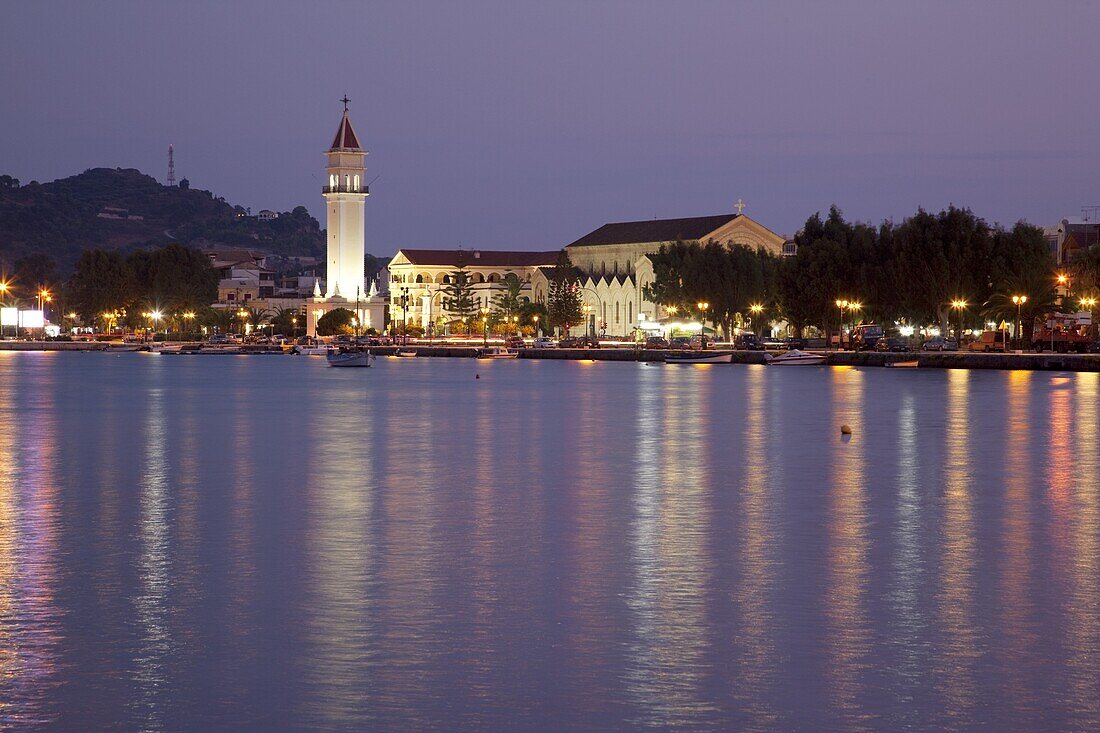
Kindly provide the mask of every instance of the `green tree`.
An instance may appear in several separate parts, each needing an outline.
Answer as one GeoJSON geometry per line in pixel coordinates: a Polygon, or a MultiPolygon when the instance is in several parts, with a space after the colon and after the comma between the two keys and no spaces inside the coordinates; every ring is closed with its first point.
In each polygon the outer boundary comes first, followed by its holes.
{"type": "Polygon", "coordinates": [[[319,318],[316,325],[317,333],[320,336],[329,336],[341,334],[349,334],[353,332],[352,323],[354,316],[353,311],[343,308],[336,308],[326,313],[319,318]]]}
{"type": "Polygon", "coordinates": [[[167,308],[194,309],[211,304],[217,299],[218,276],[207,257],[200,251],[176,244],[154,250],[140,250],[131,254],[128,263],[134,274],[139,299],[167,308]]]}
{"type": "Polygon", "coordinates": [[[86,323],[93,323],[104,314],[125,308],[134,298],[134,281],[133,274],[124,258],[118,252],[99,249],[86,250],[77,262],[75,271],[68,283],[67,292],[71,308],[77,312],[86,323]]]}
{"type": "Polygon", "coordinates": [[[507,273],[501,281],[502,289],[492,300],[492,305],[495,312],[495,316],[506,320],[519,314],[522,307],[527,298],[522,296],[523,281],[514,273],[507,273]]]}
{"type": "Polygon", "coordinates": [[[197,319],[201,325],[206,326],[209,330],[224,334],[231,331],[235,316],[235,309],[218,308],[218,309],[207,307],[199,309],[197,319]]]}
{"type": "Polygon", "coordinates": [[[271,315],[270,321],[275,333],[292,336],[297,328],[305,326],[305,318],[297,308],[276,308],[271,315]]]}
{"type": "Polygon", "coordinates": [[[470,317],[479,310],[473,296],[473,290],[470,275],[464,268],[460,267],[449,274],[448,281],[442,289],[443,297],[442,301],[443,309],[457,319],[465,317],[470,317]]]}
{"type": "Polygon", "coordinates": [[[566,250],[563,249],[559,254],[557,261],[548,278],[547,310],[551,327],[560,326],[566,331],[583,320],[579,273],[573,265],[566,250]]]}

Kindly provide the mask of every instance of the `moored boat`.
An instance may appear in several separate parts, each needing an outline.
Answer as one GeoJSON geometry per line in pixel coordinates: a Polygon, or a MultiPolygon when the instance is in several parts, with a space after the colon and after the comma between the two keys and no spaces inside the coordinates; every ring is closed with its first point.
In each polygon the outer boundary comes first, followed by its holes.
{"type": "Polygon", "coordinates": [[[733,352],[726,351],[722,352],[713,352],[701,351],[699,352],[684,352],[670,353],[666,356],[665,363],[672,364],[715,363],[732,363],[733,352]]]}
{"type": "Polygon", "coordinates": [[[393,355],[396,357],[409,358],[413,358],[417,357],[417,351],[409,349],[405,350],[398,349],[393,355]]]}
{"type": "Polygon", "coordinates": [[[329,367],[369,367],[373,358],[369,351],[352,348],[341,348],[330,353],[326,356],[329,367]]]}
{"type": "Polygon", "coordinates": [[[767,355],[766,360],[766,364],[771,365],[820,365],[824,363],[826,359],[825,355],[802,351],[797,349],[794,349],[778,356],[767,355]]]}
{"type": "Polygon", "coordinates": [[[514,351],[510,351],[501,347],[494,346],[478,349],[477,358],[482,359],[514,359],[518,357],[518,352],[514,351]]]}
{"type": "Polygon", "coordinates": [[[296,346],[292,349],[292,353],[309,356],[326,356],[335,349],[334,348],[326,345],[320,345],[318,346],[296,346]]]}

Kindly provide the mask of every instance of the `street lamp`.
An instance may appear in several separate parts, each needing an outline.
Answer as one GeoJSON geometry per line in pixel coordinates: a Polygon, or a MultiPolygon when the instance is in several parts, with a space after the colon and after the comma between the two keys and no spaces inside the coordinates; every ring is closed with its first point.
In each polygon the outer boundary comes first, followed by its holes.
{"type": "Polygon", "coordinates": [[[845,299],[836,299],[835,304],[839,310],[840,316],[840,323],[838,333],[838,351],[842,348],[843,344],[844,310],[849,306],[849,302],[845,299]]]}
{"type": "Polygon", "coordinates": [[[586,338],[590,337],[592,329],[590,324],[591,322],[591,318],[592,306],[589,304],[584,304],[582,308],[585,315],[586,338]]]}
{"type": "Polygon", "coordinates": [[[701,326],[700,335],[700,350],[706,350],[705,331],[705,313],[708,308],[709,310],[709,303],[705,301],[701,301],[697,303],[697,307],[700,313],[700,322],[701,326]]]}
{"type": "Polygon", "coordinates": [[[1027,300],[1027,295],[1012,295],[1012,301],[1017,307],[1016,338],[1018,348],[1022,347],[1021,320],[1021,314],[1022,306],[1027,300]]]}
{"type": "Polygon", "coordinates": [[[482,307],[479,311],[482,317],[483,325],[483,346],[487,347],[488,330],[487,317],[490,311],[487,307],[482,307]]]}
{"type": "Polygon", "coordinates": [[[763,304],[756,303],[749,306],[750,311],[753,315],[753,331],[754,335],[759,335],[757,332],[757,319],[764,309],[763,304]]]}
{"type": "Polygon", "coordinates": [[[160,310],[154,310],[149,313],[150,318],[153,323],[153,340],[155,340],[156,332],[158,328],[159,321],[162,317],[162,314],[160,310]]]}
{"type": "Polygon", "coordinates": [[[958,317],[958,327],[956,335],[958,341],[961,341],[963,326],[962,322],[963,318],[962,312],[969,304],[963,299],[956,298],[951,301],[951,308],[957,311],[958,317]]]}
{"type": "Polygon", "coordinates": [[[182,314],[182,318],[187,322],[187,330],[189,334],[191,326],[190,323],[197,315],[192,311],[187,311],[182,314]]]}
{"type": "Polygon", "coordinates": [[[519,336],[519,329],[518,324],[519,320],[519,316],[515,314],[512,318],[513,327],[515,331],[515,335],[519,336]]]}
{"type": "Polygon", "coordinates": [[[534,326],[535,336],[538,337],[541,335],[538,325],[539,321],[539,315],[536,314],[532,316],[534,326]]]}
{"type": "Polygon", "coordinates": [[[292,327],[292,338],[296,340],[296,335],[297,317],[293,315],[291,319],[292,327]]]}
{"type": "Polygon", "coordinates": [[[1056,284],[1065,291],[1058,293],[1059,297],[1059,305],[1065,302],[1063,301],[1070,296],[1070,277],[1065,273],[1059,273],[1056,277],[1056,284]]]}

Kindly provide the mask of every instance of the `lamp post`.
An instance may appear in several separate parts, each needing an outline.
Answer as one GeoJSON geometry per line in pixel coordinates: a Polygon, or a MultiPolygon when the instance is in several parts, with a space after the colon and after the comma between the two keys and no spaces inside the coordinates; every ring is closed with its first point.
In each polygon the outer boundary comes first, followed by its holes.
{"type": "Polygon", "coordinates": [[[153,340],[155,341],[156,332],[157,332],[159,324],[159,320],[161,319],[163,314],[158,310],[154,310],[149,313],[149,316],[153,324],[153,340]]]}
{"type": "Polygon", "coordinates": [[[182,314],[182,317],[186,323],[187,333],[190,334],[191,323],[197,315],[192,311],[187,311],[182,314]]]}
{"type": "Polygon", "coordinates": [[[513,327],[516,336],[520,335],[519,330],[518,322],[519,322],[519,315],[513,315],[512,320],[513,327]]]}
{"type": "Polygon", "coordinates": [[[488,328],[487,317],[490,311],[487,307],[482,307],[479,311],[482,318],[483,326],[483,346],[487,348],[488,328]]]}
{"type": "Polygon", "coordinates": [[[753,334],[759,336],[757,327],[757,319],[764,309],[762,304],[757,303],[749,306],[749,310],[753,315],[753,334]]]}
{"type": "Polygon", "coordinates": [[[1026,295],[1012,295],[1012,301],[1017,307],[1016,336],[1017,348],[1022,348],[1021,319],[1022,305],[1028,300],[1026,295]]]}
{"type": "MultiPolygon", "coordinates": [[[[0,306],[6,307],[6,301],[9,290],[9,286],[7,282],[0,281],[0,306]]],[[[4,338],[4,328],[2,324],[0,324],[0,339],[4,338]]],[[[18,325],[15,330],[18,331],[18,325]]]]}
{"type": "Polygon", "coordinates": [[[591,318],[592,306],[589,304],[583,304],[582,309],[585,315],[585,325],[586,329],[585,334],[586,339],[590,337],[591,333],[591,318]]]}
{"type": "Polygon", "coordinates": [[[706,350],[705,327],[705,314],[709,307],[709,303],[705,301],[701,301],[697,303],[697,307],[700,313],[700,323],[701,327],[700,334],[700,350],[706,350]]]}
{"type": "Polygon", "coordinates": [[[1058,292],[1059,298],[1059,305],[1062,306],[1067,298],[1070,296],[1070,277],[1065,273],[1059,273],[1056,277],[1057,286],[1064,292],[1058,292]]]}
{"type": "Polygon", "coordinates": [[[849,302],[845,299],[836,299],[835,304],[838,308],[840,316],[838,335],[838,351],[842,349],[843,345],[844,310],[849,306],[849,302]]]}
{"type": "Polygon", "coordinates": [[[951,300],[951,305],[952,309],[956,310],[958,317],[958,326],[955,339],[961,343],[962,331],[963,310],[967,307],[968,303],[963,299],[957,299],[959,298],[951,300]]]}
{"type": "Polygon", "coordinates": [[[407,346],[407,310],[409,287],[401,287],[402,317],[402,345],[407,346]]]}
{"type": "Polygon", "coordinates": [[[537,338],[541,336],[538,325],[539,321],[539,315],[535,314],[532,318],[534,327],[535,337],[537,338]]]}

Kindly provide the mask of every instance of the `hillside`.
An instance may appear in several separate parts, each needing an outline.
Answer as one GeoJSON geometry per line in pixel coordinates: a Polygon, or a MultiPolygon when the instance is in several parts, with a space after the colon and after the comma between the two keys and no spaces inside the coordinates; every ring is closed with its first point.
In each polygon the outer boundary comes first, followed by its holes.
{"type": "Polygon", "coordinates": [[[33,182],[19,187],[12,178],[0,175],[0,259],[9,269],[14,262],[31,254],[44,254],[52,257],[60,271],[67,272],[86,247],[125,250],[176,243],[192,246],[244,246],[280,255],[323,256],[324,236],[317,223],[303,206],[269,221],[258,219],[204,190],[182,187],[167,187],[137,170],[96,168],[71,177],[43,184],[33,182]]]}

